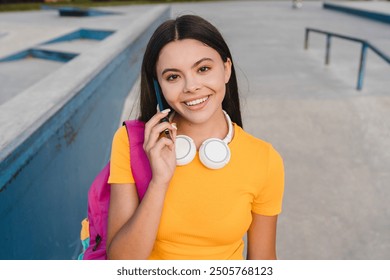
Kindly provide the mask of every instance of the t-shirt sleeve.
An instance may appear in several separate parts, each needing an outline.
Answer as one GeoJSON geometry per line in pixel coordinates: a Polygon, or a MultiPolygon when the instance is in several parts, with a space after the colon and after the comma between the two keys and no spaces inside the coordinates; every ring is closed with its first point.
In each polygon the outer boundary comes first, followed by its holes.
{"type": "Polygon", "coordinates": [[[263,186],[257,196],[255,197],[254,202],[252,207],[252,211],[257,214],[268,216],[272,216],[277,215],[281,212],[282,208],[282,204],[284,189],[284,169],[283,160],[279,153],[270,145],[269,152],[268,161],[268,165],[265,182],[263,186]]]}
{"type": "Polygon", "coordinates": [[[130,163],[130,153],[129,142],[127,132],[125,126],[121,126],[114,135],[112,144],[110,164],[110,175],[108,181],[109,185],[114,183],[119,184],[131,183],[135,183],[131,170],[130,163]]]}

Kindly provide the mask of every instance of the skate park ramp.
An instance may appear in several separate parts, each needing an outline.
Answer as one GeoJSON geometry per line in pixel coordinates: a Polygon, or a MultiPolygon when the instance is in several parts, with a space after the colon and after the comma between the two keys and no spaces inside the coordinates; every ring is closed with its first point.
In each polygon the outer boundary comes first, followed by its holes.
{"type": "Polygon", "coordinates": [[[0,153],[0,227],[3,233],[0,242],[0,259],[76,259],[81,252],[80,230],[82,221],[87,215],[87,193],[93,179],[108,161],[112,137],[117,128],[125,99],[138,77],[144,49],[152,33],[159,24],[170,17],[169,6],[134,6],[136,7],[109,8],[105,15],[86,17],[62,17],[54,10],[0,14],[0,26],[5,34],[0,39],[0,153]]]}
{"type": "MultiPolygon", "coordinates": [[[[356,91],[361,45],[354,42],[333,38],[329,64],[325,65],[326,36],[319,34],[310,34],[308,50],[304,49],[305,28],[310,27],[364,39],[390,55],[390,25],[383,22],[323,8],[323,1],[303,1],[302,9],[293,9],[290,1],[234,1],[223,3],[173,5],[173,16],[188,13],[204,16],[220,28],[231,49],[237,71],[243,104],[242,109],[245,129],[258,137],[271,142],[284,158],[286,177],[284,204],[278,223],[277,251],[279,259],[390,259],[390,209],[387,204],[390,197],[390,122],[390,68],[389,64],[372,52],[368,50],[364,81],[362,90],[356,91]]],[[[371,1],[363,4],[368,9],[390,14],[390,9],[383,10],[383,2],[371,1]]],[[[336,2],[346,6],[346,2],[336,2]]],[[[390,8],[390,3],[385,3],[386,7],[390,8]]]]}
{"type": "MultiPolygon", "coordinates": [[[[390,56],[390,25],[385,22],[343,11],[325,8],[323,1],[304,1],[301,9],[293,9],[291,1],[220,1],[205,3],[170,4],[171,17],[189,13],[203,16],[217,26],[230,46],[239,81],[244,127],[250,133],[273,144],[283,157],[285,166],[285,192],[283,210],[278,220],[277,250],[279,259],[390,259],[390,209],[387,204],[390,197],[390,65],[372,51],[368,49],[362,90],[356,89],[361,51],[361,44],[332,37],[329,64],[325,65],[326,35],[314,33],[310,34],[308,50],[304,48],[306,28],[314,28],[365,40],[390,56]]],[[[95,56],[70,72],[65,69],[103,45],[109,45],[121,29],[136,22],[155,9],[154,5],[103,8],[116,14],[87,18],[59,17],[57,11],[43,11],[0,14],[0,61],[0,84],[0,132],[1,178],[5,183],[5,170],[12,180],[0,193],[0,226],[7,229],[1,244],[0,259],[73,259],[79,251],[79,223],[86,210],[86,192],[92,178],[108,159],[112,134],[118,126],[131,112],[138,93],[135,70],[124,67],[110,77],[98,93],[75,103],[66,103],[61,99],[48,99],[61,93],[66,84],[57,84],[53,77],[59,74],[65,80],[84,73],[82,68],[93,63],[95,56]],[[44,44],[54,39],[68,35],[80,30],[114,32],[99,40],[79,35],[79,39],[44,44]],[[110,86],[117,81],[116,77],[127,77],[121,72],[130,73],[132,82],[114,90],[110,86]],[[97,134],[100,123],[108,114],[97,116],[109,103],[113,116],[104,123],[104,132],[97,134]],[[52,222],[50,230],[46,231],[47,223],[65,212],[68,216],[63,222],[52,222]],[[26,240],[24,246],[13,248],[9,245],[16,240],[26,240]],[[28,236],[20,231],[19,219],[28,226],[28,236]],[[68,237],[58,238],[62,228],[69,228],[68,237]],[[19,157],[25,161],[18,168],[10,169],[19,157]],[[19,148],[31,145],[36,145],[32,153],[19,148]],[[27,102],[32,111],[20,109],[27,102]],[[52,108],[48,117],[42,107],[52,108]],[[71,54],[60,60],[61,52],[71,54]],[[102,92],[118,92],[114,97],[102,92]],[[15,56],[23,57],[28,49],[28,54],[18,61],[15,56]],[[41,59],[49,56],[56,59],[41,59]]],[[[360,5],[361,10],[389,15],[385,1],[371,1],[360,5]]],[[[85,92],[81,81],[72,92],[85,92]]],[[[349,2],[327,2],[348,8],[349,2]]]]}

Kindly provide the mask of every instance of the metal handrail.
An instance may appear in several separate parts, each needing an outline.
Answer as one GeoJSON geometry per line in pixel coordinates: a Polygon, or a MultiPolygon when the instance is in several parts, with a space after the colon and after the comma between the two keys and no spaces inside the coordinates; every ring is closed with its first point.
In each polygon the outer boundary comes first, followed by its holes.
{"type": "Polygon", "coordinates": [[[361,39],[354,37],[348,36],[326,31],[321,30],[313,28],[305,28],[305,44],[304,48],[308,50],[309,44],[309,32],[313,32],[323,34],[327,36],[326,45],[325,64],[328,65],[330,61],[331,38],[334,37],[351,41],[357,42],[362,44],[360,59],[357,86],[357,90],[361,90],[363,85],[363,81],[365,72],[366,59],[367,49],[371,49],[375,53],[389,64],[390,64],[390,57],[385,54],[377,48],[370,43],[369,41],[361,39]]]}

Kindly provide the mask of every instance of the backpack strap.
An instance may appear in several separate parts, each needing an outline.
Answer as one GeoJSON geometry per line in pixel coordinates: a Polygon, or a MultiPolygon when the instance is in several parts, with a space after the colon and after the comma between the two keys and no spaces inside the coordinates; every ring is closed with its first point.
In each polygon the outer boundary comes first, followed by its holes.
{"type": "Polygon", "coordinates": [[[138,196],[140,201],[142,200],[146,192],[148,186],[152,177],[151,167],[149,161],[143,148],[144,138],[145,123],[141,121],[137,120],[128,120],[123,123],[126,127],[129,140],[130,154],[130,162],[132,174],[136,184],[138,196]]]}

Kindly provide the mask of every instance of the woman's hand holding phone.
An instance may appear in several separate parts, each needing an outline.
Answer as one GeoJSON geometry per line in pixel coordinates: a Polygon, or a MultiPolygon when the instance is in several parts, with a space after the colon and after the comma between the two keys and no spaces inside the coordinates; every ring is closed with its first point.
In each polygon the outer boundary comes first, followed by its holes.
{"type": "Polygon", "coordinates": [[[176,167],[176,155],[174,142],[176,137],[176,126],[166,121],[161,121],[162,119],[167,118],[171,109],[167,109],[156,113],[145,125],[145,134],[144,145],[143,147],[148,157],[152,171],[152,182],[158,185],[168,186],[176,167]],[[169,137],[164,133],[167,129],[169,132],[169,137]]]}

